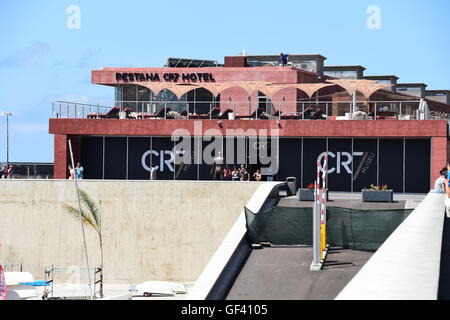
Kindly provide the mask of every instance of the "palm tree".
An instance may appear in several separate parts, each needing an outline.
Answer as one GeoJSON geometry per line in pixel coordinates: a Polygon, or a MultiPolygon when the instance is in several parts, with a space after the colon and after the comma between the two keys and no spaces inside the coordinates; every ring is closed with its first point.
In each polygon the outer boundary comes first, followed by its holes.
{"type": "MultiPolygon", "coordinates": [[[[94,228],[97,233],[99,238],[100,254],[100,267],[101,271],[100,292],[100,297],[103,297],[103,252],[102,231],[101,224],[102,226],[101,215],[99,209],[95,203],[85,191],[79,189],[80,195],[80,199],[82,204],[81,213],[81,217],[83,221],[94,228]]],[[[75,219],[80,219],[80,213],[79,209],[64,203],[63,205],[64,209],[68,211],[75,219]]],[[[100,206],[101,204],[100,200],[99,202],[100,206]]]]}

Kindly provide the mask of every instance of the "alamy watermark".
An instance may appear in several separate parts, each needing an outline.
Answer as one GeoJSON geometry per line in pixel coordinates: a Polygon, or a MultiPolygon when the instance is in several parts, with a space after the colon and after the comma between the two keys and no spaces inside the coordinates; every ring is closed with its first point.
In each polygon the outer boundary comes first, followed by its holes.
{"type": "Polygon", "coordinates": [[[66,25],[69,30],[77,30],[81,29],[81,10],[79,6],[77,5],[71,5],[67,7],[66,12],[69,15],[66,22],[66,25]]]}
{"type": "Polygon", "coordinates": [[[272,176],[278,174],[279,133],[279,129],[228,129],[222,130],[215,128],[210,128],[203,131],[203,126],[202,121],[195,121],[193,133],[183,127],[172,131],[171,140],[175,142],[172,150],[149,150],[143,153],[141,160],[142,165],[145,170],[150,171],[152,165],[156,167],[156,170],[163,171],[167,169],[172,172],[178,167],[188,168],[192,165],[202,164],[211,165],[230,166],[239,164],[256,165],[260,167],[261,174],[272,176]]]}
{"type": "Polygon", "coordinates": [[[371,5],[367,8],[366,12],[369,16],[367,19],[366,24],[368,29],[373,30],[377,30],[381,29],[381,10],[379,6],[375,5],[371,5]]]}

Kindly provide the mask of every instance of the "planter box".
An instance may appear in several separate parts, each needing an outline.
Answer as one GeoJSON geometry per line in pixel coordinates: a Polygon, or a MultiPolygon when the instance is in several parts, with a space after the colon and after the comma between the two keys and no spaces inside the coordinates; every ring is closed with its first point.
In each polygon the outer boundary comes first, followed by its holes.
{"type": "Polygon", "coordinates": [[[362,190],[362,198],[363,202],[393,202],[393,190],[362,190]]]}
{"type": "MultiPolygon", "coordinates": [[[[299,201],[314,201],[315,199],[314,194],[314,190],[306,189],[300,188],[302,189],[298,189],[297,193],[299,201]]],[[[328,202],[328,189],[326,192],[326,199],[328,202]]]]}

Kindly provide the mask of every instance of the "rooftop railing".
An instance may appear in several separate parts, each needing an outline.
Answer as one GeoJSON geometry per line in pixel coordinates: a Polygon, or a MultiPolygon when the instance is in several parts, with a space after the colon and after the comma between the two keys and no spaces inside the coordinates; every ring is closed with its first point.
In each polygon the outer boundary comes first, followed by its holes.
{"type": "Polygon", "coordinates": [[[426,117],[420,110],[420,100],[412,101],[372,101],[368,103],[364,101],[314,101],[194,101],[153,101],[149,102],[131,101],[117,101],[115,106],[107,106],[74,102],[56,101],[52,103],[52,118],[102,119],[106,118],[127,119],[252,119],[263,120],[267,119],[290,120],[307,120],[311,119],[322,120],[379,120],[394,119],[403,120],[426,119],[448,119],[448,114],[430,111],[426,117]],[[282,110],[297,110],[292,112],[282,110]]]}

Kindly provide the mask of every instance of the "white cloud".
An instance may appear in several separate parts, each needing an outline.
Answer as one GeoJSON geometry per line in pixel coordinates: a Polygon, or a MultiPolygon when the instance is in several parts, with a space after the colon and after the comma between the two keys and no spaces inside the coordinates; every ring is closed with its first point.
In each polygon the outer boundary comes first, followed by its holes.
{"type": "Polygon", "coordinates": [[[43,42],[36,42],[24,49],[15,53],[14,55],[1,59],[0,60],[0,67],[29,67],[34,65],[39,64],[43,57],[50,52],[50,44],[43,42]]]}

